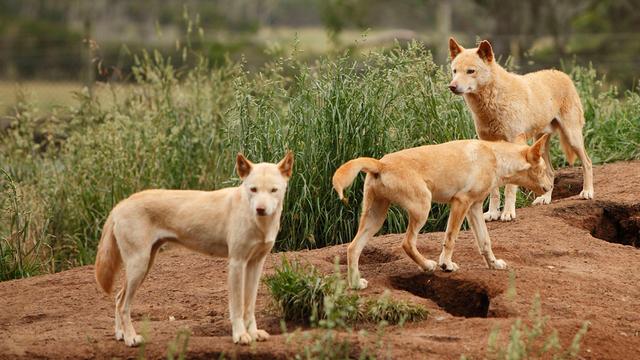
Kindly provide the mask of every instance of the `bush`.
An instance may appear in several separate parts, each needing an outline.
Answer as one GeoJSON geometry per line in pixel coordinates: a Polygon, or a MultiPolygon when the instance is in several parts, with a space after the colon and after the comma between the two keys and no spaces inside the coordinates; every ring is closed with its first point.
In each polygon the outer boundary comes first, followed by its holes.
{"type": "Polygon", "coordinates": [[[314,326],[330,329],[335,328],[344,328],[358,320],[376,324],[384,322],[391,324],[402,324],[406,321],[417,321],[424,320],[428,314],[427,310],[421,306],[400,300],[393,299],[387,291],[377,299],[365,298],[360,298],[357,293],[348,291],[346,280],[342,277],[337,264],[333,274],[321,275],[315,267],[295,261],[290,261],[283,256],[279,267],[275,268],[274,274],[265,276],[263,280],[267,287],[273,299],[275,307],[285,320],[290,320],[310,323],[314,326]]]}
{"type": "MultiPolygon", "coordinates": [[[[35,260],[42,271],[57,271],[93,262],[103,222],[115,203],[145,188],[212,189],[238,185],[233,169],[235,153],[242,151],[253,161],[278,161],[288,148],[294,151],[296,158],[275,249],[290,250],[321,247],[350,241],[357,229],[363,180],[359,176],[350,191],[351,205],[345,206],[337,199],[329,181],[338,165],[358,156],[378,156],[408,147],[474,137],[473,123],[462,99],[451,95],[446,86],[450,77],[442,67],[435,65],[428,50],[415,43],[380,53],[374,52],[353,59],[348,53],[337,57],[330,55],[310,65],[299,62],[295,54],[285,56],[255,72],[247,72],[242,63],[229,62],[212,69],[208,58],[185,48],[184,67],[154,51],[143,51],[134,58],[133,86],[106,85],[110,97],[93,98],[87,91],[78,93],[79,106],[59,109],[43,121],[29,102],[19,103],[13,116],[15,126],[0,138],[0,166],[10,177],[19,196],[17,208],[30,214],[23,242],[51,250],[35,260]],[[34,146],[33,133],[46,128],[45,138],[58,146],[34,146]]],[[[606,91],[590,69],[577,68],[572,72],[585,105],[587,148],[595,163],[640,157],[640,95],[628,91],[622,99],[613,91],[606,91]]],[[[0,217],[0,238],[6,249],[16,249],[17,228],[10,226],[16,215],[6,208],[0,217]]],[[[444,229],[448,212],[445,206],[434,205],[424,231],[444,229]]],[[[399,208],[392,208],[382,232],[404,232],[407,221],[399,208]]],[[[33,272],[3,273],[2,278],[27,276],[33,272]]],[[[0,176],[0,188],[7,189],[8,179],[0,176]]],[[[554,162],[561,164],[557,152],[554,148],[554,162]]]]}

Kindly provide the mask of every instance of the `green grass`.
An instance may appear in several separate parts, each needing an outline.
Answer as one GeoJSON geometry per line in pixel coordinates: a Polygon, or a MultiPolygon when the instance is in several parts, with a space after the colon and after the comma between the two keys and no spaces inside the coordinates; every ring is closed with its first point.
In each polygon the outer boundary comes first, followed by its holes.
{"type": "MultiPolygon", "coordinates": [[[[380,157],[386,153],[413,146],[475,137],[472,120],[462,99],[449,93],[449,72],[434,63],[429,52],[416,43],[403,47],[357,55],[328,55],[311,64],[298,62],[295,49],[257,71],[247,71],[241,63],[230,62],[220,67],[210,68],[208,59],[186,49],[186,62],[162,57],[157,51],[142,52],[135,59],[133,86],[106,86],[97,97],[78,91],[71,105],[55,107],[44,118],[37,103],[22,97],[10,113],[14,128],[0,135],[0,166],[7,175],[0,176],[0,247],[2,279],[55,271],[92,263],[103,222],[113,205],[135,192],[146,188],[215,189],[239,184],[233,171],[235,154],[241,150],[252,161],[278,161],[288,148],[295,152],[296,161],[285,204],[276,250],[291,250],[320,247],[350,241],[357,228],[363,177],[359,177],[346,195],[351,199],[348,207],[341,203],[331,188],[331,175],[340,164],[359,156],[380,157]],[[36,145],[33,140],[34,130],[44,134],[44,142],[36,145]],[[14,271],[26,257],[33,266],[14,271]]],[[[640,157],[640,96],[634,92],[619,94],[605,89],[591,69],[575,68],[571,71],[585,104],[587,148],[595,163],[640,157]]],[[[402,211],[393,207],[381,232],[403,232],[407,221],[402,211]]],[[[448,209],[436,204],[423,231],[441,230],[445,225],[448,209]]],[[[554,163],[564,164],[555,147],[554,163]]]]}
{"type": "Polygon", "coordinates": [[[263,280],[269,291],[276,309],[283,319],[306,323],[323,328],[344,328],[358,321],[376,324],[383,322],[390,324],[403,324],[407,321],[412,322],[427,319],[428,312],[424,307],[408,302],[391,298],[388,292],[377,298],[361,298],[356,292],[350,291],[336,264],[334,273],[327,275],[321,274],[316,268],[309,264],[303,264],[296,260],[292,261],[283,256],[280,265],[275,268],[274,274],[266,275],[263,280]]]}
{"type": "Polygon", "coordinates": [[[520,318],[516,319],[509,331],[506,341],[500,341],[500,328],[496,328],[489,334],[487,359],[504,360],[537,359],[543,358],[556,359],[574,359],[578,358],[581,343],[589,327],[589,322],[585,321],[576,333],[567,347],[563,348],[560,342],[557,330],[548,324],[548,316],[542,316],[540,295],[535,296],[527,322],[520,318]]]}

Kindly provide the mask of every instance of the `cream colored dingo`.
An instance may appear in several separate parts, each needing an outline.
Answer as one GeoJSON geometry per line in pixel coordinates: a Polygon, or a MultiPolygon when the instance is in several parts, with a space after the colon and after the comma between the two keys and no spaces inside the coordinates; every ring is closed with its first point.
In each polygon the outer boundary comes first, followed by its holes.
{"type": "MultiPolygon", "coordinates": [[[[552,70],[544,70],[522,75],[509,73],[496,62],[490,43],[485,40],[476,48],[464,49],[451,37],[449,45],[453,78],[449,86],[451,91],[463,96],[472,113],[477,134],[480,139],[493,141],[498,140],[523,143],[530,138],[539,138],[544,134],[550,134],[557,130],[560,136],[560,143],[569,163],[573,163],[577,154],[583,165],[583,187],[580,197],[584,199],[592,199],[594,195],[592,168],[592,163],[585,150],[582,132],[584,121],[583,110],[579,96],[570,77],[560,71],[552,70]]],[[[489,210],[485,215],[485,221],[498,220],[509,221],[516,218],[515,206],[517,186],[508,184],[505,189],[505,199],[503,211],[499,213],[500,201],[499,188],[494,189],[491,194],[489,210]]],[[[533,204],[547,204],[551,202],[552,189],[535,199],[533,204]]],[[[554,176],[547,142],[544,157],[550,177],[554,176]]]]}
{"type": "Polygon", "coordinates": [[[351,288],[362,289],[367,286],[367,281],[361,278],[358,268],[359,257],[366,243],[383,225],[390,203],[397,204],[407,211],[410,220],[402,247],[409,257],[425,271],[433,272],[438,264],[444,271],[454,271],[459,268],[452,260],[453,247],[465,215],[476,239],[480,251],[489,267],[495,269],[506,269],[506,262],[495,258],[482,212],[483,201],[493,188],[509,183],[517,184],[528,188],[539,194],[546,192],[554,185],[542,157],[549,134],[545,135],[532,146],[502,142],[490,142],[479,140],[463,140],[408,149],[385,155],[382,159],[360,158],[349,161],[337,169],[333,177],[333,186],[340,198],[344,199],[343,190],[350,185],[361,170],[366,172],[362,209],[358,232],[348,248],[348,280],[351,288]],[[416,245],[417,234],[427,220],[432,201],[451,204],[451,209],[438,263],[424,258],[418,251],[416,245]]]}
{"type": "Polygon", "coordinates": [[[262,341],[270,337],[267,332],[257,328],[254,312],[258,286],[263,264],[274,244],[279,228],[284,196],[293,166],[293,154],[289,152],[278,164],[263,163],[253,164],[239,153],[236,160],[236,170],[242,181],[241,186],[212,191],[162,190],[147,190],[135,194],[117,204],[106,220],[96,259],[96,280],[105,292],[110,293],[117,270],[124,262],[125,276],[123,287],[116,295],[115,326],[116,339],[125,341],[127,346],[136,346],[144,340],[135,332],[130,315],[131,303],[135,293],[151,267],[158,249],[166,242],[178,243],[190,249],[210,255],[229,258],[229,273],[228,284],[232,338],[235,343],[247,344],[254,340],[262,341]]]}

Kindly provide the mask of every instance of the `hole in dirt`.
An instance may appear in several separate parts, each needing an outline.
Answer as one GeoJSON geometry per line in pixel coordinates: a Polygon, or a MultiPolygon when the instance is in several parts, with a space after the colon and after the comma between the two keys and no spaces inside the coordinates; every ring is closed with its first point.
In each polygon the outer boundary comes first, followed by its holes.
{"type": "Polygon", "coordinates": [[[556,214],[563,218],[571,225],[580,227],[590,232],[593,237],[613,243],[621,244],[640,248],[640,204],[631,205],[609,202],[599,202],[594,206],[574,206],[556,210],[556,214]]]}
{"type": "Polygon", "coordinates": [[[565,172],[561,171],[557,172],[554,179],[554,185],[552,198],[555,200],[569,197],[577,195],[581,192],[583,183],[582,178],[582,174],[576,170],[572,169],[573,171],[569,172],[565,172]]]}
{"type": "MultiPolygon", "coordinates": [[[[400,259],[400,256],[388,251],[373,247],[365,247],[363,250],[359,259],[359,265],[374,264],[389,263],[400,259]]],[[[339,265],[347,265],[347,254],[348,253],[344,252],[339,255],[339,265]]],[[[328,257],[326,260],[329,262],[334,263],[334,257],[328,257]]]]}
{"type": "Polygon", "coordinates": [[[394,288],[401,290],[407,291],[417,296],[430,299],[437,303],[439,306],[452,315],[456,316],[471,317],[479,317],[486,318],[489,314],[490,299],[488,290],[480,285],[470,281],[448,277],[439,277],[432,274],[420,273],[418,274],[405,276],[405,275],[391,277],[391,283],[394,288]]]}
{"type": "Polygon", "coordinates": [[[609,242],[633,246],[640,249],[640,204],[632,206],[616,204],[612,204],[602,208],[602,214],[593,225],[591,232],[592,236],[609,242]]]}

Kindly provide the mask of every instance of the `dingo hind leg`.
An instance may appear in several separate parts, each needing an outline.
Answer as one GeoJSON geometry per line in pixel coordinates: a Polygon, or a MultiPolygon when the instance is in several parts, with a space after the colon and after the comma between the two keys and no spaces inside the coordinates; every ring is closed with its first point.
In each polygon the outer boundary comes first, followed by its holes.
{"type": "Polygon", "coordinates": [[[583,199],[593,199],[594,195],[592,162],[586,152],[584,145],[584,140],[582,132],[582,125],[584,122],[582,110],[578,108],[573,108],[565,114],[560,125],[559,129],[562,133],[561,140],[567,141],[569,146],[575,153],[581,161],[583,170],[583,188],[579,196],[583,199]]]}
{"type": "MultiPolygon", "coordinates": [[[[117,340],[125,340],[125,331],[123,317],[124,311],[124,302],[131,280],[127,274],[140,272],[143,264],[141,264],[134,269],[136,270],[128,271],[125,266],[125,276],[122,287],[118,292],[116,296],[115,319],[115,336],[117,340]]],[[[154,262],[155,257],[158,251],[165,242],[160,240],[154,243],[151,249],[147,263],[146,269],[141,280],[135,280],[139,282],[138,287],[144,280],[148,274],[154,262]]],[[[127,345],[132,346],[136,346],[142,342],[142,337],[135,334],[135,330],[133,330],[133,336],[134,340],[129,342],[127,345]]],[[[133,293],[129,301],[131,303],[133,297],[133,293]]],[[[130,315],[128,322],[131,324],[130,315]]],[[[140,275],[137,273],[136,277],[140,275]]]]}
{"type": "Polygon", "coordinates": [[[365,184],[365,190],[362,209],[362,213],[360,218],[358,231],[354,238],[348,247],[347,253],[348,271],[348,281],[351,288],[356,289],[362,289],[366,288],[368,284],[366,280],[361,278],[358,266],[359,258],[363,249],[370,238],[374,236],[384,223],[390,203],[385,199],[376,197],[374,193],[367,189],[365,184]]]}
{"type": "MultiPolygon", "coordinates": [[[[131,304],[136,292],[143,281],[149,269],[154,248],[152,245],[153,240],[150,236],[149,225],[137,223],[130,226],[124,226],[124,228],[116,227],[116,237],[123,259],[125,274],[125,278],[123,288],[118,294],[116,301],[116,311],[119,316],[121,328],[126,346],[136,346],[142,343],[143,339],[141,335],[137,335],[132,323],[131,316],[131,304]],[[125,229],[134,229],[137,225],[138,228],[125,234],[125,229]]],[[[119,322],[116,318],[116,324],[119,322]]]]}
{"type": "MultiPolygon", "coordinates": [[[[544,145],[545,152],[543,154],[543,158],[546,164],[546,168],[548,176],[553,180],[555,175],[554,172],[553,165],[550,158],[550,135],[546,141],[544,145]]],[[[537,205],[550,204],[552,196],[553,188],[544,194],[538,197],[533,201],[532,205],[537,205]]],[[[538,141],[545,134],[540,134],[536,137],[536,141],[538,141]]]]}
{"type": "Polygon", "coordinates": [[[402,244],[403,249],[412,260],[424,271],[429,272],[433,272],[437,265],[435,261],[426,259],[417,249],[417,234],[427,221],[431,206],[431,201],[432,197],[431,192],[427,189],[425,189],[424,193],[416,195],[415,199],[412,197],[409,204],[404,204],[403,206],[407,211],[409,218],[405,239],[402,244]]]}

